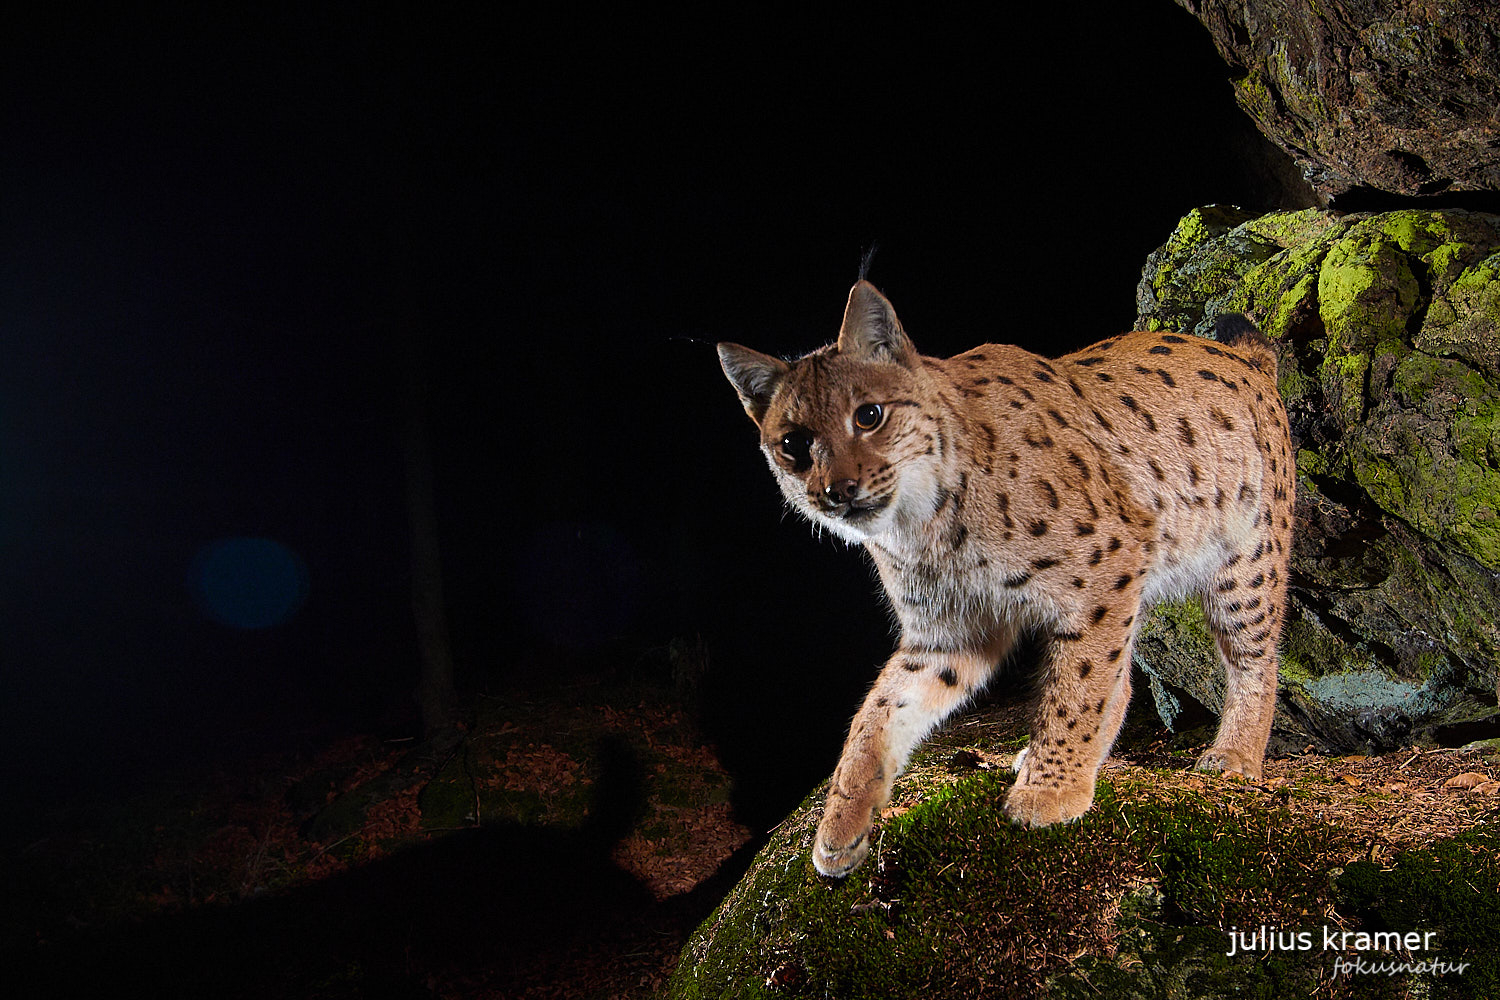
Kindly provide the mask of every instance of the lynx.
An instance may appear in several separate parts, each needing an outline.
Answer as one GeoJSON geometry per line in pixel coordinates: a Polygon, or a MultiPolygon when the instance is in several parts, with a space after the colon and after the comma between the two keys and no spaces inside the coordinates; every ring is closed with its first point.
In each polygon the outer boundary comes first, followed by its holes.
{"type": "Polygon", "coordinates": [[[728,342],[717,345],[722,367],[760,433],[761,448],[788,503],[813,522],[869,552],[900,628],[900,640],[855,717],[831,782],[813,848],[813,863],[823,875],[844,876],[864,860],[874,819],[916,743],[985,684],[1022,633],[1038,635],[1046,648],[1029,742],[1002,808],[1012,821],[1033,828],[1076,819],[1091,807],[1098,771],[1119,732],[1131,692],[1132,647],[1144,606],[1192,594],[1200,599],[1228,678],[1221,725],[1199,768],[1259,777],[1270,732],[1277,682],[1277,643],[1285,609],[1295,472],[1272,343],[1242,316],[1220,317],[1215,341],[1170,333],[1128,333],[1052,361],[1012,346],[985,345],[945,360],[918,355],[887,299],[864,279],[851,289],[837,341],[789,363],[728,342]]]}

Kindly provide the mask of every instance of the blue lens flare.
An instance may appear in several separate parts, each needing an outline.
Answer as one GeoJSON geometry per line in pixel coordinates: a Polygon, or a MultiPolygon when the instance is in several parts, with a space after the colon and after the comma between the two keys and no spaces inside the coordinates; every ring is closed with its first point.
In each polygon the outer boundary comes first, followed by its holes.
{"type": "Polygon", "coordinates": [[[197,605],[210,619],[223,625],[244,629],[264,629],[284,623],[294,616],[308,598],[309,578],[305,562],[286,545],[269,538],[232,537],[215,540],[201,547],[193,558],[189,574],[189,585],[197,605]]]}

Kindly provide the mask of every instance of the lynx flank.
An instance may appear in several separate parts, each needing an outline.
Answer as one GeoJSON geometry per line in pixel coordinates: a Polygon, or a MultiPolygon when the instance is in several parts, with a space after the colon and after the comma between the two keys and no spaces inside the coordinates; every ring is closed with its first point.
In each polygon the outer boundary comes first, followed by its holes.
{"type": "Polygon", "coordinates": [[[789,363],[728,343],[717,346],[724,370],[758,428],[769,466],[790,504],[817,524],[869,551],[901,629],[899,647],[883,668],[855,718],[831,783],[813,849],[814,864],[825,875],[843,876],[864,860],[872,821],[914,746],[938,723],[982,687],[1023,631],[1044,636],[1048,653],[1028,746],[1003,807],[1011,820],[1034,828],[1077,818],[1091,806],[1098,772],[1118,732],[1129,700],[1132,645],[1144,606],[1190,594],[1200,598],[1228,677],[1219,733],[1198,767],[1259,777],[1270,731],[1277,681],[1277,643],[1286,602],[1294,483],[1292,453],[1271,343],[1241,316],[1220,318],[1217,342],[1177,334],[1130,333],[1051,361],[1012,346],[985,345],[945,361],[918,355],[885,297],[863,280],[850,292],[837,342],[789,363]]]}

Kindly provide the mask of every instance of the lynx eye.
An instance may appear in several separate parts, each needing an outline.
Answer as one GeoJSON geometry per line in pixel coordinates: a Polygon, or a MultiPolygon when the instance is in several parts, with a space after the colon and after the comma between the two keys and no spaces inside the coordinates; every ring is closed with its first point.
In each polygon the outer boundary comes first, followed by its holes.
{"type": "Polygon", "coordinates": [[[855,428],[862,431],[870,431],[876,429],[883,422],[884,413],[883,408],[880,404],[869,403],[861,405],[854,411],[853,422],[855,428]]]}
{"type": "Polygon", "coordinates": [[[800,467],[810,461],[810,451],[812,440],[807,433],[800,431],[792,431],[783,436],[781,440],[781,449],[784,455],[800,467]]]}

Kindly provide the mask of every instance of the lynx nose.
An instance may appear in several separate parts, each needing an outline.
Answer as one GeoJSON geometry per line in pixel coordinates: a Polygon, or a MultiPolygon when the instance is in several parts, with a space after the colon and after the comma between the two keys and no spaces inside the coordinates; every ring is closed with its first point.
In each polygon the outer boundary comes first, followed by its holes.
{"type": "Polygon", "coordinates": [[[826,485],[823,490],[826,500],[830,503],[837,505],[847,503],[853,500],[858,493],[858,483],[852,479],[844,479],[826,485]]]}

